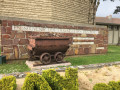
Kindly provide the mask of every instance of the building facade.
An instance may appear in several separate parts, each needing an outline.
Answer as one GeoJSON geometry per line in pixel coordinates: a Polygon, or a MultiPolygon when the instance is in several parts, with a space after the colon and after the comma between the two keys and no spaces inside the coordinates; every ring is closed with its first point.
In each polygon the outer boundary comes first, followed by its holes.
{"type": "Polygon", "coordinates": [[[120,40],[120,19],[118,18],[112,18],[112,16],[108,16],[106,17],[96,17],[96,25],[98,25],[107,26],[108,30],[108,44],[112,45],[116,45],[119,44],[120,40]]]}
{"type": "Polygon", "coordinates": [[[95,54],[106,53],[107,51],[107,37],[108,32],[106,27],[93,25],[94,23],[94,19],[97,6],[95,0],[45,0],[0,0],[0,21],[1,41],[1,54],[7,56],[7,59],[23,59],[28,58],[27,46],[29,42],[29,36],[35,36],[48,37],[52,36],[63,37],[68,37],[72,38],[72,44],[68,50],[66,54],[67,55],[72,55],[91,54],[95,54]]]}

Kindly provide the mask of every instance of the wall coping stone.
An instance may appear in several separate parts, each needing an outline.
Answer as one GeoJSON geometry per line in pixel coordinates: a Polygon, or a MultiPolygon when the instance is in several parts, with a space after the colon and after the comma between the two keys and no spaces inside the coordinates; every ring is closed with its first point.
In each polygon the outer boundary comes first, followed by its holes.
{"type": "Polygon", "coordinates": [[[71,22],[72,23],[59,22],[56,21],[56,22],[51,21],[39,20],[28,19],[24,18],[10,17],[0,16],[0,20],[6,20],[19,21],[30,22],[35,23],[48,24],[54,24],[63,25],[76,26],[81,26],[85,27],[83,26],[88,27],[96,27],[103,28],[107,28],[107,26],[93,25],[89,24],[85,24],[81,23],[82,24],[76,23],[75,24],[71,22]]]}

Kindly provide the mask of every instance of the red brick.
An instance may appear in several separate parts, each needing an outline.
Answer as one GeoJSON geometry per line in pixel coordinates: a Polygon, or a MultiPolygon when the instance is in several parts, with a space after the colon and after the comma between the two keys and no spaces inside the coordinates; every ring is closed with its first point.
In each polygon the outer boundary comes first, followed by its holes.
{"type": "Polygon", "coordinates": [[[13,21],[14,26],[15,25],[19,25],[21,23],[18,21],[13,21]]]}
{"type": "Polygon", "coordinates": [[[28,37],[32,35],[32,34],[33,33],[29,31],[27,32],[26,33],[26,38],[30,38],[28,37]]]}
{"type": "Polygon", "coordinates": [[[30,22],[25,22],[26,27],[27,26],[31,26],[33,24],[30,22]]]}
{"type": "Polygon", "coordinates": [[[12,40],[2,39],[1,44],[4,45],[12,45],[13,43],[13,41],[12,40]]]}
{"type": "Polygon", "coordinates": [[[3,52],[3,46],[1,46],[1,52],[3,52]]]}
{"type": "Polygon", "coordinates": [[[53,28],[55,27],[51,24],[47,24],[46,27],[49,28],[53,28]]]}
{"type": "Polygon", "coordinates": [[[40,24],[41,27],[45,28],[46,26],[46,24],[40,24]]]}
{"type": "Polygon", "coordinates": [[[2,26],[1,30],[1,34],[6,34],[6,28],[2,26]]]}
{"type": "Polygon", "coordinates": [[[3,23],[7,23],[7,20],[2,20],[3,23]]]}
{"type": "Polygon", "coordinates": [[[6,39],[10,38],[10,35],[4,35],[3,33],[2,38],[6,39]]]}
{"type": "Polygon", "coordinates": [[[4,51],[4,53],[13,53],[13,49],[11,49],[5,48],[4,51]]]}
{"type": "Polygon", "coordinates": [[[7,27],[6,28],[6,32],[7,34],[11,34],[12,29],[13,28],[9,26],[7,27]]]}
{"type": "Polygon", "coordinates": [[[68,29],[73,29],[73,26],[67,26],[68,29]]]}
{"type": "Polygon", "coordinates": [[[17,32],[18,31],[12,31],[11,34],[11,39],[14,39],[17,32]]]}
{"type": "Polygon", "coordinates": [[[25,34],[23,33],[16,33],[16,38],[18,39],[25,38],[25,34]]]}
{"type": "Polygon", "coordinates": [[[8,26],[12,26],[13,25],[13,21],[7,21],[8,25],[8,26]]]}
{"type": "Polygon", "coordinates": [[[60,25],[54,24],[53,23],[54,28],[58,28],[59,26],[60,25]]]}
{"type": "Polygon", "coordinates": [[[63,28],[66,29],[67,29],[67,25],[63,25],[63,28]]]}
{"type": "Polygon", "coordinates": [[[20,21],[19,24],[21,25],[25,25],[25,22],[20,21]]]}
{"type": "Polygon", "coordinates": [[[18,45],[19,43],[19,39],[14,39],[13,43],[14,45],[18,45]]]}
{"type": "Polygon", "coordinates": [[[20,39],[19,44],[22,45],[27,45],[29,42],[29,40],[27,39],[20,39]]]}
{"type": "Polygon", "coordinates": [[[6,27],[7,26],[7,22],[2,22],[2,26],[6,27]]]}
{"type": "Polygon", "coordinates": [[[58,25],[58,28],[63,29],[64,29],[64,26],[62,25],[58,25]]]}
{"type": "Polygon", "coordinates": [[[78,26],[74,26],[75,29],[78,29],[78,26]]]}

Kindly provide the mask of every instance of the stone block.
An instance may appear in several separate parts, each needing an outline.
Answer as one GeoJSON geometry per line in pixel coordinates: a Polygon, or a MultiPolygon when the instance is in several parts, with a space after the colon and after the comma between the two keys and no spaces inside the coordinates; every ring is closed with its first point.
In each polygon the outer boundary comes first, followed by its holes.
{"type": "Polygon", "coordinates": [[[15,54],[13,54],[15,53],[11,54],[10,59],[15,59],[15,54]]]}
{"type": "Polygon", "coordinates": [[[13,46],[14,50],[15,59],[19,59],[19,51],[18,46],[14,46],[16,45],[13,46]]]}
{"type": "Polygon", "coordinates": [[[28,53],[27,50],[28,49],[24,46],[19,46],[19,51],[20,49],[21,54],[25,54],[28,53]]]}
{"type": "Polygon", "coordinates": [[[66,53],[66,55],[75,55],[74,50],[75,49],[69,49],[66,53]]]}
{"type": "Polygon", "coordinates": [[[28,59],[29,56],[27,55],[29,54],[27,54],[21,55],[21,58],[24,59],[28,59]]]}
{"type": "Polygon", "coordinates": [[[22,45],[27,45],[29,42],[29,40],[27,39],[20,39],[19,44],[22,45]]]}
{"type": "Polygon", "coordinates": [[[79,50],[78,54],[80,55],[84,54],[84,52],[83,48],[79,48],[78,50],[79,50]]]}
{"type": "Polygon", "coordinates": [[[23,33],[16,33],[16,38],[18,39],[25,38],[25,34],[23,33]]]}
{"type": "Polygon", "coordinates": [[[86,34],[82,34],[81,37],[87,37],[87,35],[86,34]]]}
{"type": "Polygon", "coordinates": [[[79,51],[78,49],[79,48],[75,49],[75,55],[78,55],[79,51]]]}
{"type": "Polygon", "coordinates": [[[94,44],[95,45],[91,45],[90,53],[93,53],[93,55],[96,51],[96,45],[94,44]]]}

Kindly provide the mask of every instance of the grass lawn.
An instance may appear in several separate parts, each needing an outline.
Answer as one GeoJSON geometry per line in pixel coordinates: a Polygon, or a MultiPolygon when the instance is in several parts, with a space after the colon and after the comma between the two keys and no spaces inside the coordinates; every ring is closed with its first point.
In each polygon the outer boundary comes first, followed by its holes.
{"type": "MultiPolygon", "coordinates": [[[[104,63],[109,62],[120,61],[120,46],[109,46],[108,49],[108,53],[103,55],[99,55],[87,56],[83,56],[69,57],[65,58],[65,60],[71,62],[71,63],[73,66],[80,65],[85,65],[99,63],[104,63]]],[[[8,73],[19,72],[30,71],[30,70],[26,64],[25,65],[25,61],[15,61],[13,62],[12,62],[8,64],[6,64],[0,65],[0,74],[8,73]]]]}
{"type": "Polygon", "coordinates": [[[30,70],[26,64],[25,65],[25,61],[16,61],[12,62],[8,64],[6,64],[0,65],[0,74],[5,74],[9,73],[18,72],[30,71],[30,70]]]}
{"type": "Polygon", "coordinates": [[[102,63],[111,62],[120,61],[120,46],[109,46],[108,49],[108,53],[103,55],[98,55],[88,56],[84,56],[70,57],[65,58],[65,60],[71,62],[71,63],[73,66],[80,65],[86,65],[91,64],[102,63]]]}

